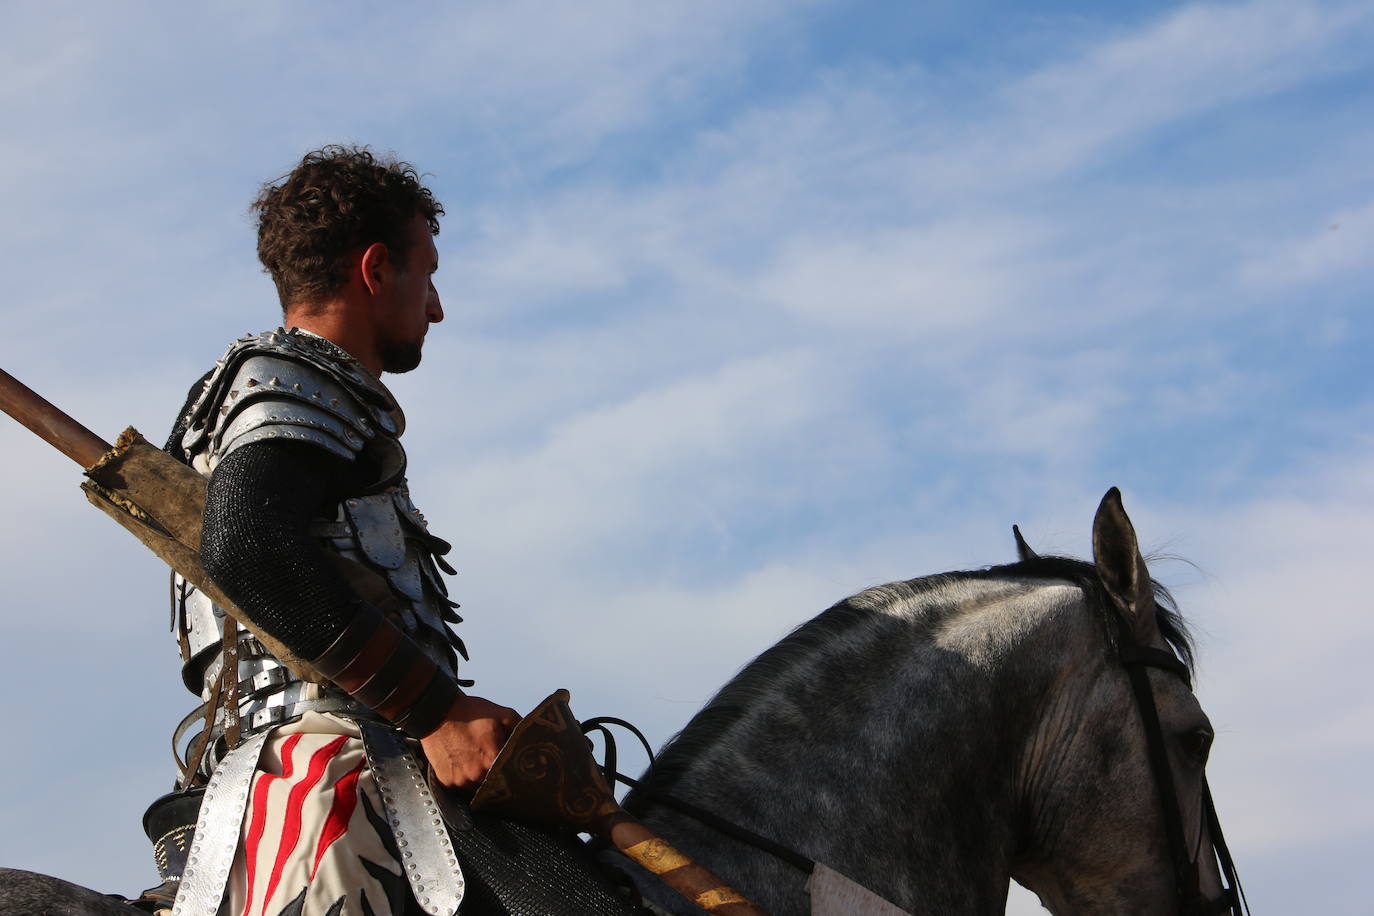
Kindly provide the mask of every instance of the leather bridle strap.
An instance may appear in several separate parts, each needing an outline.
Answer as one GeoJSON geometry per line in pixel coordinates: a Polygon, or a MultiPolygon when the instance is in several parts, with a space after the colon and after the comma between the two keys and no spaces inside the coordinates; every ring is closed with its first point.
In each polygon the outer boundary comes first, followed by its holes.
{"type": "Polygon", "coordinates": [[[1146,669],[1152,667],[1168,671],[1180,677],[1191,690],[1191,680],[1187,666],[1171,652],[1135,643],[1122,625],[1119,635],[1119,656],[1130,681],[1147,739],[1147,750],[1161,804],[1165,831],[1175,875],[1181,913],[1191,916],[1209,916],[1216,913],[1229,913],[1240,916],[1249,911],[1233,862],[1221,834],[1220,825],[1204,774],[1202,789],[1202,801],[1211,839],[1211,854],[1216,855],[1227,884],[1221,895],[1210,900],[1203,898],[1200,881],[1200,857],[1206,853],[1199,847],[1196,860],[1190,851],[1184,832],[1182,813],[1167,754],[1167,748],[1146,669]]]}
{"type": "MultiPolygon", "coordinates": [[[[1179,801],[1155,702],[1146,671],[1146,667],[1164,667],[1157,658],[1150,658],[1145,652],[1167,655],[1160,650],[1123,644],[1121,656],[1137,702],[1146,734],[1147,751],[1161,805],[1165,832],[1171,856],[1180,902],[1187,906],[1200,897],[1200,881],[1197,861],[1192,859],[1186,839],[1179,801]]],[[[1174,664],[1182,664],[1170,655],[1174,664]]],[[[1166,670],[1174,670],[1173,665],[1168,665],[1166,670]]]]}
{"type": "MultiPolygon", "coordinates": [[[[1224,838],[1209,786],[1204,775],[1203,786],[1203,800],[1208,821],[1210,836],[1226,885],[1222,899],[1233,913],[1249,912],[1250,908],[1239,880],[1234,862],[1224,838]]],[[[1217,912],[1226,912],[1225,906],[1217,912]]]]}
{"type": "Polygon", "coordinates": [[[602,736],[605,749],[605,762],[602,766],[604,777],[611,783],[619,782],[642,793],[647,800],[678,811],[719,832],[746,844],[751,845],[789,864],[808,875],[813,871],[816,863],[801,853],[725,819],[706,809],[664,793],[644,788],[640,782],[617,772],[617,755],[614,735],[606,726],[613,725],[625,728],[637,737],[648,756],[652,770],[654,755],[647,739],[635,726],[625,720],[609,716],[604,716],[582,721],[581,726],[585,735],[597,730],[602,736]]]}

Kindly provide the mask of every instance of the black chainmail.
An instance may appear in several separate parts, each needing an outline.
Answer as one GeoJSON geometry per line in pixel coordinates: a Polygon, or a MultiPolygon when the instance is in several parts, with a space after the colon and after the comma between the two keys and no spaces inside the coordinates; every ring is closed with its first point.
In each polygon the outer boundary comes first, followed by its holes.
{"type": "MultiPolygon", "coordinates": [[[[302,658],[316,658],[340,634],[363,602],[325,557],[323,547],[307,532],[313,518],[333,516],[337,505],[353,491],[348,481],[370,470],[308,443],[268,440],[239,447],[219,463],[209,481],[201,548],[203,565],[216,583],[255,623],[302,658]]],[[[192,386],[164,449],[183,463],[191,461],[181,445],[188,416],[212,372],[207,372],[192,386]]]]}
{"type": "Polygon", "coordinates": [[[182,408],[172,429],[164,449],[179,461],[188,465],[191,461],[182,446],[182,440],[187,428],[189,414],[201,395],[207,382],[213,374],[212,370],[207,372],[191,387],[186,401],[182,408]]]}
{"type": "Polygon", "coordinates": [[[238,447],[219,462],[209,480],[200,555],[206,572],[253,622],[305,659],[318,657],[346,627],[364,603],[326,559],[323,546],[308,532],[313,518],[332,516],[339,502],[353,491],[346,482],[357,473],[356,465],[313,444],[280,440],[265,440],[238,447]]]}
{"type": "Polygon", "coordinates": [[[450,830],[456,854],[461,862],[467,882],[460,913],[464,916],[620,916],[646,912],[617,891],[585,845],[574,836],[484,814],[470,813],[471,828],[450,830]]]}

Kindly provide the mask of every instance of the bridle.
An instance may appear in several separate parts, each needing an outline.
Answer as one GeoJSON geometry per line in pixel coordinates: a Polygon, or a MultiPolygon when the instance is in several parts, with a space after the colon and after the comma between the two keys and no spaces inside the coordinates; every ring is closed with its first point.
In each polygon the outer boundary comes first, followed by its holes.
{"type": "Polygon", "coordinates": [[[1190,850],[1185,833],[1182,812],[1168,758],[1163,731],[1146,669],[1154,668],[1166,671],[1178,677],[1192,690],[1191,677],[1187,665],[1171,652],[1136,642],[1119,616],[1114,615],[1118,622],[1118,656],[1127,674],[1146,735],[1148,757],[1161,806],[1164,826],[1174,871],[1181,916],[1211,916],[1216,913],[1243,916],[1249,912],[1248,902],[1240,885],[1234,862],[1225,843],[1206,777],[1202,775],[1202,803],[1210,840],[1210,850],[1202,850],[1200,838],[1196,859],[1190,850]],[[1214,855],[1219,867],[1224,889],[1219,896],[1209,899],[1201,891],[1200,866],[1203,854],[1214,855]]]}
{"type": "MultiPolygon", "coordinates": [[[[1202,803],[1210,840],[1210,854],[1215,857],[1222,879],[1223,891],[1215,898],[1205,898],[1201,889],[1200,864],[1203,851],[1200,838],[1195,859],[1186,838],[1182,814],[1147,668],[1162,669],[1180,678],[1191,692],[1191,675],[1186,664],[1171,652],[1138,643],[1127,630],[1123,618],[1113,615],[1118,623],[1118,656],[1127,674],[1146,735],[1148,759],[1158,793],[1176,883],[1180,916],[1247,916],[1250,912],[1232,857],[1225,842],[1205,774],[1202,778],[1202,803]]],[[[638,782],[617,772],[614,738],[607,725],[625,727],[639,739],[650,759],[651,769],[654,756],[646,738],[631,723],[612,717],[599,717],[582,723],[583,732],[599,731],[605,743],[606,759],[603,769],[607,778],[645,792],[648,799],[679,811],[722,833],[760,849],[809,874],[817,863],[800,853],[687,802],[657,791],[644,790],[638,782]]]]}

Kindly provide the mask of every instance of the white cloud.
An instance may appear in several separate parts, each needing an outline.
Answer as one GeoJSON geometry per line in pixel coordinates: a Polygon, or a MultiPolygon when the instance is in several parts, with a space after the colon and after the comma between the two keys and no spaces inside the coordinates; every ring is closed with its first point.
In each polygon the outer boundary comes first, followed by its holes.
{"type": "Polygon", "coordinates": [[[1151,27],[1089,49],[1080,59],[1050,65],[1011,85],[1006,92],[1012,128],[1003,139],[1013,141],[996,151],[983,147],[982,161],[1001,161],[1001,179],[1026,177],[1027,172],[1059,172],[1099,152],[1104,145],[1146,130],[1234,102],[1269,94],[1324,72],[1350,65],[1355,59],[1354,34],[1369,30],[1371,7],[1368,3],[1328,4],[1266,0],[1247,3],[1192,5],[1181,8],[1151,27]]]}
{"type": "Polygon", "coordinates": [[[762,295],[779,306],[823,323],[851,328],[871,326],[912,335],[955,332],[991,321],[1002,321],[1018,296],[1035,295],[1036,272],[1029,263],[1046,233],[1028,220],[995,215],[981,221],[954,219],[930,226],[850,236],[799,239],[787,245],[774,264],[764,270],[758,284],[762,295]]]}
{"type": "MultiPolygon", "coordinates": [[[[396,150],[433,172],[449,209],[440,279],[448,312],[421,371],[394,384],[411,415],[416,497],[455,550],[475,672],[496,697],[525,706],[566,676],[587,712],[629,713],[663,738],[734,668],[797,621],[874,581],[1011,559],[1010,522],[1020,521],[1037,549],[1085,553],[1093,504],[1108,483],[1123,483],[1143,536],[1199,560],[1213,578],[1184,589],[1184,609],[1203,624],[1204,701],[1222,729],[1214,779],[1233,842],[1279,883],[1328,831],[1351,835],[1370,812],[1358,802],[1369,715],[1350,657],[1368,634],[1358,576],[1371,501],[1366,444],[1349,441],[1369,410],[1358,378],[1339,402],[1303,389],[1307,363],[1246,360],[1253,335],[1270,344],[1294,332],[1270,287],[1341,278],[1357,298],[1374,210],[1340,196],[1364,179],[1368,136],[1285,112],[1316,147],[1346,151],[1311,168],[1262,163],[1210,129],[1225,118],[1269,120],[1274,94],[1310,92],[1364,51],[1370,5],[1264,2],[1184,7],[1134,30],[1048,43],[1042,63],[952,79],[919,60],[838,68],[798,41],[787,91],[749,92],[762,47],[805,28],[807,18],[774,3],[663,8],[610,1],[561,10],[520,2],[333,16],[308,7],[54,14],[34,11],[5,35],[0,187],[12,216],[0,231],[13,263],[4,365],[109,437],[130,421],[158,440],[188,385],[231,337],[274,320],[271,291],[253,263],[245,205],[255,186],[315,142],[352,137],[396,150]],[[1194,447],[1222,457],[1259,456],[1229,473],[1184,464],[1194,447]],[[1292,386],[1294,407],[1276,405],[1260,424],[1245,407],[1292,386]],[[1338,453],[1328,465],[1299,461],[1297,441],[1338,453]]],[[[5,642],[0,667],[45,750],[0,772],[55,823],[119,818],[115,844],[73,868],[56,842],[0,851],[0,859],[124,890],[150,870],[136,829],[138,801],[166,787],[162,731],[193,702],[176,687],[159,578],[79,500],[73,467],[12,429],[0,441],[14,487],[3,533],[6,631],[61,644],[79,682],[35,701],[23,691],[53,674],[29,643],[5,642]],[[60,791],[90,778],[89,750],[53,725],[87,704],[92,683],[119,704],[133,742],[109,741],[99,767],[124,794],[116,809],[60,791]],[[50,787],[34,764],[50,758],[81,762],[50,787]],[[70,648],[93,633],[101,651],[70,648]]],[[[1333,350],[1364,328],[1355,311],[1323,332],[1333,350]]]]}
{"type": "Polygon", "coordinates": [[[574,558],[648,531],[670,532],[697,499],[726,499],[740,487],[769,485],[751,466],[784,443],[794,441],[837,394],[818,388],[817,363],[803,354],[765,358],[729,366],[570,416],[548,428],[546,441],[532,449],[492,455],[462,471],[449,503],[454,517],[484,519],[480,536],[485,549],[518,554],[542,546],[574,558]]]}

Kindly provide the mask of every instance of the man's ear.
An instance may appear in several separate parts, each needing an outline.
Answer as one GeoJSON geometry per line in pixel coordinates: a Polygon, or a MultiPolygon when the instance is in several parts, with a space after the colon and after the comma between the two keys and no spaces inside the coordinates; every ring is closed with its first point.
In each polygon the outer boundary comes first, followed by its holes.
{"type": "Polygon", "coordinates": [[[362,282],[369,292],[374,296],[379,294],[390,270],[394,268],[388,247],[380,242],[374,242],[363,251],[359,266],[362,282]]]}

